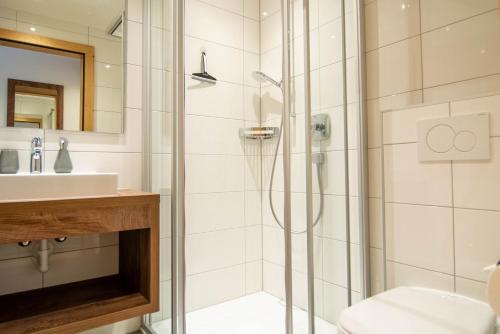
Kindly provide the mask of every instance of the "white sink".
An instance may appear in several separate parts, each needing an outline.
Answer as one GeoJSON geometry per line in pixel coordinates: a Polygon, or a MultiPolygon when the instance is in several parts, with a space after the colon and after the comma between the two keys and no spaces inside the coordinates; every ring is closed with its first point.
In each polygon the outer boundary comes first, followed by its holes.
{"type": "Polygon", "coordinates": [[[109,196],[117,194],[117,182],[118,178],[116,173],[81,173],[59,174],[52,173],[34,174],[20,173],[22,174],[0,174],[0,202],[34,200],[60,199],[90,197],[109,196]]]}

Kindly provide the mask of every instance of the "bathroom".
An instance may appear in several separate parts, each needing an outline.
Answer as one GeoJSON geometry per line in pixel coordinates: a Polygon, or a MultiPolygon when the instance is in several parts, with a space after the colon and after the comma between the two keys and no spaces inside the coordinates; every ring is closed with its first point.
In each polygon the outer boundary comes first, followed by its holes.
{"type": "Polygon", "coordinates": [[[248,334],[464,333],[495,334],[499,330],[500,291],[500,142],[500,0],[239,0],[0,0],[0,333],[171,334],[248,334]]]}

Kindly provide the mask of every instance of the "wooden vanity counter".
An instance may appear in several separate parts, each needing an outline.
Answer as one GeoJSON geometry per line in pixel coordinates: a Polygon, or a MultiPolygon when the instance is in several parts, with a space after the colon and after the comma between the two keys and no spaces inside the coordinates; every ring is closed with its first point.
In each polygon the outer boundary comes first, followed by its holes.
{"type": "Polygon", "coordinates": [[[116,196],[53,200],[41,200],[0,203],[0,244],[9,244],[27,240],[52,239],[62,237],[115,232],[119,232],[119,273],[115,275],[45,288],[0,296],[0,333],[73,333],[158,311],[159,307],[159,213],[160,195],[128,190],[120,190],[116,196]]]}

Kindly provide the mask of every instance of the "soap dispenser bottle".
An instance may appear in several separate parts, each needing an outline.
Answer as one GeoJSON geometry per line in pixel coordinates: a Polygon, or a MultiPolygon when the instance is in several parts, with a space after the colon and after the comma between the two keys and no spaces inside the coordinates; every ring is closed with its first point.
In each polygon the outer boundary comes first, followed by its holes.
{"type": "Polygon", "coordinates": [[[65,137],[61,137],[59,141],[60,145],[60,148],[58,152],[57,158],[54,165],[54,169],[56,173],[69,173],[72,171],[73,167],[68,150],[68,141],[65,137]]]}

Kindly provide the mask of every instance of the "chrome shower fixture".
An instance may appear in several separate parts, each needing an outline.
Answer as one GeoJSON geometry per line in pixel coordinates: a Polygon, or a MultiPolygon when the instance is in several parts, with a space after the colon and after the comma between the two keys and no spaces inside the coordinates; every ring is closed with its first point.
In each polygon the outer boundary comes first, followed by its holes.
{"type": "Polygon", "coordinates": [[[193,79],[208,83],[215,84],[218,80],[207,72],[207,55],[205,51],[201,51],[201,72],[197,73],[193,73],[191,76],[193,79]]]}
{"type": "Polygon", "coordinates": [[[260,71],[254,71],[253,74],[254,78],[258,81],[262,83],[265,82],[269,82],[275,86],[281,89],[282,87],[282,81],[279,82],[272,78],[266,74],[260,71]]]}

